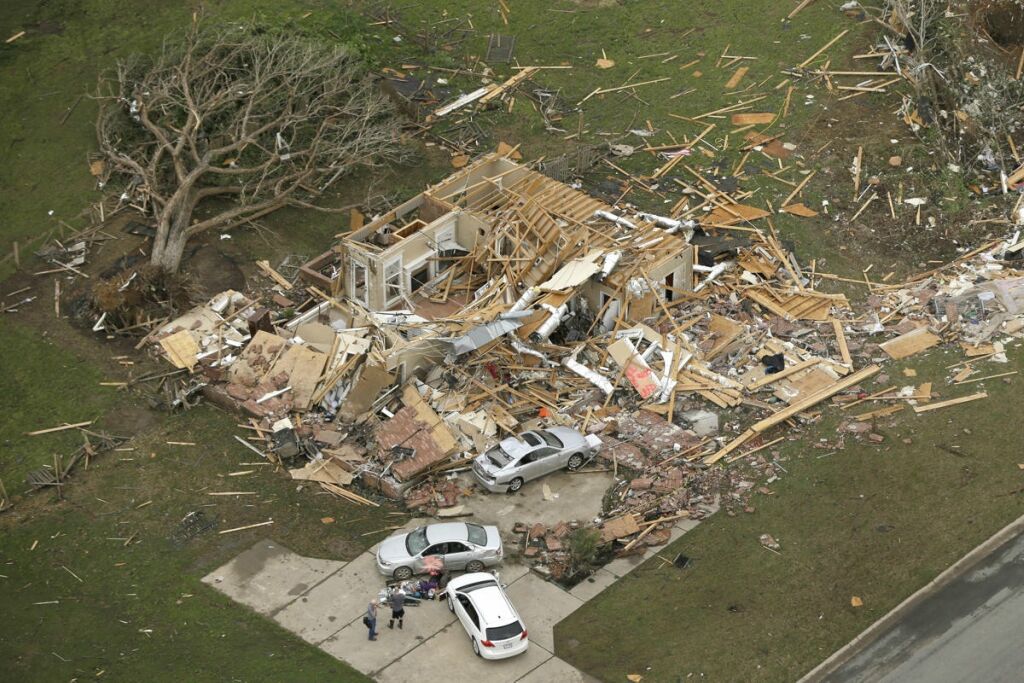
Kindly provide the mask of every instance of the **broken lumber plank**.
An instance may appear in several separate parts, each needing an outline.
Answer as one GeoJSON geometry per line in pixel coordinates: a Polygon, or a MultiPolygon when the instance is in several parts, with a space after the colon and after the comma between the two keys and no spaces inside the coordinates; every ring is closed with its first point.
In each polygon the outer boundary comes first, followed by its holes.
{"type": "Polygon", "coordinates": [[[84,427],[91,425],[94,421],[88,421],[70,424],[65,424],[60,426],[28,432],[25,433],[26,436],[35,436],[62,431],[84,427]]]}
{"type": "Polygon", "coordinates": [[[986,392],[981,392],[948,400],[923,406],[914,406],[914,412],[918,414],[938,409],[982,399],[988,396],[986,392]]]}
{"type": "Polygon", "coordinates": [[[848,33],[849,29],[844,30],[821,48],[800,64],[798,68],[805,68],[815,59],[831,47],[848,33]]]}
{"type": "Polygon", "coordinates": [[[501,84],[496,86],[489,92],[484,95],[480,100],[482,104],[486,103],[517,85],[532,76],[539,69],[536,67],[526,67],[501,84]]]}
{"type": "Polygon", "coordinates": [[[732,124],[736,126],[757,125],[771,124],[778,115],[773,112],[761,112],[759,113],[738,113],[732,114],[731,119],[732,124]]]}
{"type": "Polygon", "coordinates": [[[808,369],[817,365],[822,362],[820,358],[810,358],[795,364],[776,373],[768,375],[748,385],[747,390],[754,390],[775,382],[800,371],[808,369]]]}
{"type": "Polygon", "coordinates": [[[774,426],[827,399],[843,390],[859,383],[880,371],[880,367],[876,365],[870,365],[856,372],[828,387],[756,423],[738,437],[704,460],[705,464],[713,464],[754,436],[767,430],[774,426]]]}
{"type": "Polygon", "coordinates": [[[1010,376],[1018,374],[1018,371],[1012,371],[1010,372],[1000,373],[976,378],[966,379],[954,382],[955,385],[958,385],[970,383],[974,383],[982,381],[1010,376]]]}
{"type": "Polygon", "coordinates": [[[289,290],[293,288],[293,285],[283,276],[272,267],[267,260],[257,260],[256,264],[268,277],[283,288],[289,290]]]}
{"type": "Polygon", "coordinates": [[[866,421],[889,416],[902,411],[907,405],[902,403],[897,405],[887,407],[852,416],[856,421],[866,421]]]}
{"type": "Polygon", "coordinates": [[[273,520],[267,520],[269,521],[246,525],[229,529],[219,531],[218,534],[226,534],[235,532],[254,528],[261,527],[273,524],[273,520]]]}
{"type": "Polygon", "coordinates": [[[832,317],[831,321],[837,341],[842,360],[844,364],[852,367],[852,358],[849,351],[841,320],[832,317]]]}

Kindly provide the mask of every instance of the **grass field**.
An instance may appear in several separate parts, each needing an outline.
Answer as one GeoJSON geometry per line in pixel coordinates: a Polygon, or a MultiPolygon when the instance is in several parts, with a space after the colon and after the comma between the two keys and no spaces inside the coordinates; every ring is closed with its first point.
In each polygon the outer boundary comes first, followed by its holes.
{"type": "MultiPolygon", "coordinates": [[[[846,438],[845,449],[835,449],[837,409],[829,412],[819,425],[780,445],[779,461],[786,472],[770,486],[771,495],[756,494],[752,500],[756,512],[730,517],[720,513],[658,554],[670,560],[680,553],[693,559],[689,569],[679,570],[653,558],[556,627],[556,646],[561,657],[606,681],[624,680],[625,674],[642,673],[645,681],[721,680],[732,681],[794,681],[986,538],[1024,512],[1019,432],[1006,427],[1024,419],[1019,400],[1021,379],[1008,383],[998,379],[986,383],[987,400],[923,414],[880,421],[875,430],[887,439],[878,446],[846,438]],[[759,536],[768,532],[782,545],[778,555],[760,546],[759,536]],[[853,595],[864,600],[861,609],[850,606],[853,595]],[[818,438],[832,442],[815,448],[818,438]]],[[[960,361],[958,353],[940,353],[906,364],[918,370],[918,382],[932,379],[945,398],[977,392],[977,385],[943,388],[944,366],[960,361]]],[[[992,373],[1024,369],[1024,355],[1017,347],[1012,365],[996,367],[992,373]]]]}
{"type": "MultiPolygon", "coordinates": [[[[109,346],[52,315],[52,283],[43,279],[33,313],[10,314],[0,324],[3,423],[0,427],[0,478],[18,495],[26,472],[77,446],[74,433],[29,438],[24,431],[93,418],[102,429],[137,433],[129,451],[105,455],[75,476],[59,503],[52,491],[18,497],[15,509],[0,517],[0,593],[8,636],[0,640],[0,678],[15,680],[365,680],[345,666],[203,586],[198,578],[266,535],[302,554],[345,559],[381,538],[380,530],[404,519],[384,509],[355,508],[248,463],[255,457],[232,440],[236,419],[206,406],[178,416],[148,412],[142,396],[99,387],[99,382],[125,378],[109,346]],[[192,511],[202,511],[217,527],[186,541],[180,538],[180,520],[192,511]],[[215,531],[273,518],[271,529],[220,535],[215,531]],[[228,486],[257,494],[230,499],[205,495],[228,486]],[[197,447],[169,446],[166,441],[195,441],[197,447]]],[[[836,439],[834,411],[779,450],[786,473],[749,515],[717,516],[660,554],[684,553],[695,560],[684,572],[651,561],[558,626],[558,654],[604,681],[639,672],[648,681],[677,681],[699,673],[716,680],[792,680],[1023,509],[1018,435],[1008,427],[1023,418],[1017,379],[989,383],[990,399],[919,417],[904,415],[877,426],[886,443],[873,447],[851,440],[836,453],[811,447],[820,439],[836,439]],[[772,533],[783,545],[778,556],[758,546],[761,533],[772,533]],[[852,594],[864,599],[864,608],[849,607],[852,594]],[[962,446],[962,457],[938,446],[962,446]]],[[[749,73],[739,87],[767,95],[755,110],[781,111],[786,91],[780,69],[799,63],[846,28],[851,32],[830,51],[833,67],[848,66],[873,29],[842,17],[838,0],[818,0],[788,25],[781,21],[791,5],[771,0],[688,2],[516,1],[506,26],[496,4],[458,0],[400,5],[401,32],[356,18],[337,2],[222,0],[204,7],[213,21],[254,16],[322,37],[345,35],[379,68],[415,63],[460,70],[484,55],[489,32],[516,35],[518,63],[574,68],[543,70],[535,83],[559,91],[571,108],[596,88],[666,78],[636,91],[593,97],[550,132],[523,95],[510,111],[479,115],[488,149],[502,139],[519,145],[527,159],[566,153],[582,128],[584,144],[643,143],[630,129],[655,128],[652,145],[699,134],[703,127],[669,115],[692,117],[737,101],[724,86],[735,70],[714,67],[722,53],[748,56],[749,73]],[[425,50],[413,34],[447,30],[458,19],[475,30],[459,43],[425,50]],[[617,66],[604,71],[593,66],[603,51],[617,66]]],[[[187,25],[192,5],[134,0],[10,0],[0,18],[0,37],[28,30],[22,40],[0,45],[0,141],[6,154],[0,173],[0,279],[13,273],[10,244],[21,244],[23,272],[35,269],[29,240],[71,222],[97,195],[88,172],[95,108],[87,96],[101,71],[132,51],[156,50],[164,34],[187,25]]],[[[926,184],[949,181],[893,118],[898,96],[835,102],[818,87],[796,83],[790,115],[767,129],[798,145],[788,179],[818,169],[804,200],[815,207],[824,199],[854,211],[847,165],[858,144],[883,180],[923,194],[926,184]],[[899,152],[920,171],[911,177],[888,177],[884,159],[899,152]]],[[[871,264],[899,275],[919,266],[878,237],[888,210],[875,205],[854,231],[825,216],[810,220],[780,216],[774,224],[805,265],[815,258],[831,272],[856,276],[871,264]]],[[[347,221],[291,210],[266,218],[261,229],[240,231],[217,247],[236,261],[317,253],[347,221]]],[[[376,176],[351,178],[330,201],[340,206],[376,193],[400,200],[451,171],[446,154],[427,147],[417,163],[376,176]]],[[[715,158],[694,157],[695,168],[719,162],[727,172],[741,159],[740,137],[726,119],[714,119],[715,158]]],[[[943,385],[943,367],[960,360],[957,353],[935,352],[910,364],[947,396],[961,392],[943,385]]],[[[743,183],[760,206],[788,194],[791,187],[758,175],[743,183]]],[[[640,153],[617,162],[630,173],[648,173],[663,162],[640,153]]],[[[656,211],[665,206],[657,195],[634,191],[629,200],[656,211]]],[[[966,200],[948,182],[934,191],[959,208],[966,200]]],[[[453,73],[452,86],[468,92],[480,82],[453,73]]],[[[622,177],[604,167],[592,174],[597,181],[622,177]]],[[[511,76],[512,66],[496,66],[495,79],[511,76]]],[[[1022,366],[1020,348],[1010,350],[1014,369],[1022,366]]]]}

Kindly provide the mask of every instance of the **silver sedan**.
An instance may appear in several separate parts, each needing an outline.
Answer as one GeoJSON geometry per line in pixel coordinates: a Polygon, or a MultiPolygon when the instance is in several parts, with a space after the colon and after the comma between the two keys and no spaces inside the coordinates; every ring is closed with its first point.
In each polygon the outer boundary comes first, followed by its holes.
{"type": "Polygon", "coordinates": [[[474,460],[473,473],[482,486],[492,492],[516,492],[528,481],[561,469],[577,470],[597,451],[601,443],[597,437],[591,435],[586,437],[575,429],[557,426],[551,428],[527,431],[518,438],[507,438],[474,460]]]}
{"type": "Polygon", "coordinates": [[[475,572],[502,562],[503,548],[497,527],[458,522],[421,526],[410,532],[397,534],[386,539],[380,545],[376,555],[378,569],[383,574],[399,580],[406,580],[414,574],[427,573],[432,567],[475,572]]]}

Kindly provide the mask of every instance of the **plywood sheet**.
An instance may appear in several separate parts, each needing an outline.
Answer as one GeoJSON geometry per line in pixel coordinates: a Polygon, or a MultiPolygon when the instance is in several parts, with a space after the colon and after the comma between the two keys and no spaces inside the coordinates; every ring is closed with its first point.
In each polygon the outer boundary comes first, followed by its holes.
{"type": "Polygon", "coordinates": [[[751,221],[767,217],[771,215],[767,210],[752,206],[740,204],[728,204],[727,208],[719,207],[710,212],[702,221],[703,224],[728,225],[733,225],[747,221],[751,221]]]}
{"type": "Polygon", "coordinates": [[[942,340],[938,336],[929,331],[925,326],[906,333],[879,345],[891,358],[898,360],[916,354],[939,344],[942,340]]]}
{"type": "Polygon", "coordinates": [[[327,359],[327,355],[307,347],[298,345],[291,345],[274,364],[271,370],[271,375],[282,373],[288,376],[288,384],[292,390],[293,406],[299,410],[307,410],[317,385],[322,375],[327,359]]]}
{"type": "Polygon", "coordinates": [[[229,382],[251,387],[256,385],[268,372],[286,343],[283,337],[259,330],[239,356],[237,360],[228,367],[228,378],[229,382]]]}
{"type": "Polygon", "coordinates": [[[194,367],[197,361],[196,357],[199,351],[199,346],[192,332],[184,329],[159,340],[167,358],[175,367],[190,370],[194,367]]]}

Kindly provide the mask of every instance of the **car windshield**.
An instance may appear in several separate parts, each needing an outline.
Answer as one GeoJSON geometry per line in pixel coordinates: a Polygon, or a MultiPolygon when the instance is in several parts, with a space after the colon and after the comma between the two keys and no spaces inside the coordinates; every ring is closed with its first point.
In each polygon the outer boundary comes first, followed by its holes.
{"type": "Polygon", "coordinates": [[[459,588],[458,591],[462,593],[469,593],[476,590],[487,587],[493,587],[497,585],[497,582],[493,580],[485,580],[483,581],[475,582],[459,588]]]}
{"type": "Polygon", "coordinates": [[[409,533],[406,538],[406,546],[407,550],[410,555],[417,555],[427,547],[428,543],[426,533],[426,527],[420,527],[409,533]]]}
{"type": "Polygon", "coordinates": [[[522,439],[528,444],[533,447],[540,445],[541,441],[534,432],[527,432],[522,435],[522,439]]]}
{"type": "Polygon", "coordinates": [[[518,621],[501,626],[487,628],[487,638],[491,641],[500,641],[510,639],[519,636],[523,631],[522,624],[518,621]]]}
{"type": "Polygon", "coordinates": [[[564,444],[556,437],[550,432],[542,430],[538,432],[544,440],[548,446],[556,448],[563,448],[564,444]]]}
{"type": "Polygon", "coordinates": [[[487,545],[487,535],[484,528],[475,524],[467,524],[468,534],[468,540],[472,543],[479,546],[487,545]]]}
{"type": "Polygon", "coordinates": [[[502,468],[510,462],[511,456],[507,453],[499,446],[495,446],[486,452],[485,455],[490,462],[497,467],[502,468]]]}

